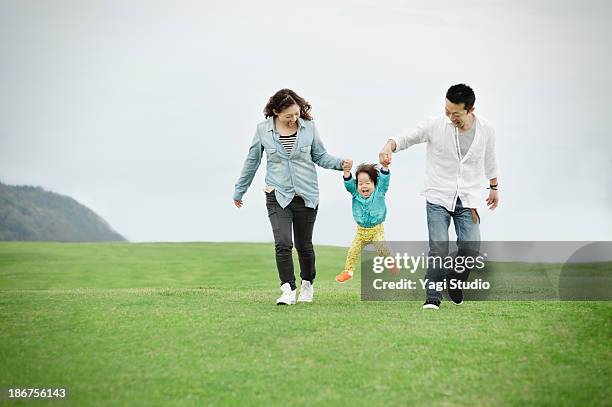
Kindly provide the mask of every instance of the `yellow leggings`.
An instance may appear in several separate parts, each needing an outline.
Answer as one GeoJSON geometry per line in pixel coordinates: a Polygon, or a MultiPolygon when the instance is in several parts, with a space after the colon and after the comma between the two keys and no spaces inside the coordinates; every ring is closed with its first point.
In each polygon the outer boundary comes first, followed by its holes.
{"type": "Polygon", "coordinates": [[[368,228],[357,225],[356,235],[349,249],[345,265],[345,272],[353,273],[355,264],[363,247],[372,242],[378,255],[383,256],[392,256],[384,240],[384,228],[382,223],[370,228],[368,228]]]}

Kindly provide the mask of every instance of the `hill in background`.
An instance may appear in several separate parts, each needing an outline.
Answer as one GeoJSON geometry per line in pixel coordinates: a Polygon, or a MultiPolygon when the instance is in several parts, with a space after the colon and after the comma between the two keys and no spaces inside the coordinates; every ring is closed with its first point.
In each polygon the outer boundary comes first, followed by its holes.
{"type": "Polygon", "coordinates": [[[7,241],[47,241],[82,242],[125,241],[124,237],[114,231],[108,223],[94,212],[70,197],[47,191],[40,187],[28,186],[12,186],[0,182],[0,240],[7,241]]]}

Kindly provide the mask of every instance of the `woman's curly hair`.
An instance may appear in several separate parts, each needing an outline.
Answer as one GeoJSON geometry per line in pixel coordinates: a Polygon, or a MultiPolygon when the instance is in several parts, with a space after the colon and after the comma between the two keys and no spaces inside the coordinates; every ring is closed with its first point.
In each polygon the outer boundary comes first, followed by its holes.
{"type": "Polygon", "coordinates": [[[297,104],[300,108],[300,118],[307,120],[312,120],[312,116],[310,114],[311,106],[308,102],[293,91],[289,89],[281,89],[274,94],[269,100],[264,109],[265,118],[277,116],[274,111],[280,112],[290,106],[297,104]]]}

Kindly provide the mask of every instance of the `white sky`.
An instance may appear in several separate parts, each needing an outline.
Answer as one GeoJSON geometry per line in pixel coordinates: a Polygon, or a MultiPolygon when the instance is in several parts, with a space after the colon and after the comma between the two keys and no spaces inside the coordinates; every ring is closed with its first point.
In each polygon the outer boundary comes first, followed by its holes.
{"type": "MultiPolygon", "coordinates": [[[[387,137],[443,112],[444,93],[450,85],[464,81],[475,88],[477,112],[496,126],[501,206],[494,212],[482,211],[483,240],[612,240],[612,143],[607,121],[612,91],[612,7],[607,1],[451,1],[410,2],[390,1],[168,1],[0,0],[0,180],[6,183],[36,185],[73,197],[101,215],[120,233],[131,241],[271,241],[272,237],[263,197],[265,159],[240,211],[232,205],[232,190],[267,98],[282,87],[292,88],[311,102],[318,127],[329,153],[359,161],[377,161],[377,154],[387,137]]],[[[424,145],[395,155],[385,228],[389,240],[425,240],[427,236],[423,196],[424,145]]],[[[340,173],[319,168],[321,202],[314,243],[348,245],[355,234],[349,198],[343,187],[340,173]]]]}

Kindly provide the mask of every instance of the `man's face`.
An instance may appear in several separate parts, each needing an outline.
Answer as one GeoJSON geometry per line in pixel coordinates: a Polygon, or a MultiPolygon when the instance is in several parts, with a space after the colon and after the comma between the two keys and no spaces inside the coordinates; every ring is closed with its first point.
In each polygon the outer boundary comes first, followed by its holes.
{"type": "Polygon", "coordinates": [[[465,126],[468,115],[474,111],[474,106],[469,111],[465,109],[465,103],[456,104],[452,103],[447,99],[445,99],[445,114],[452,122],[456,127],[461,129],[465,126]]]}

